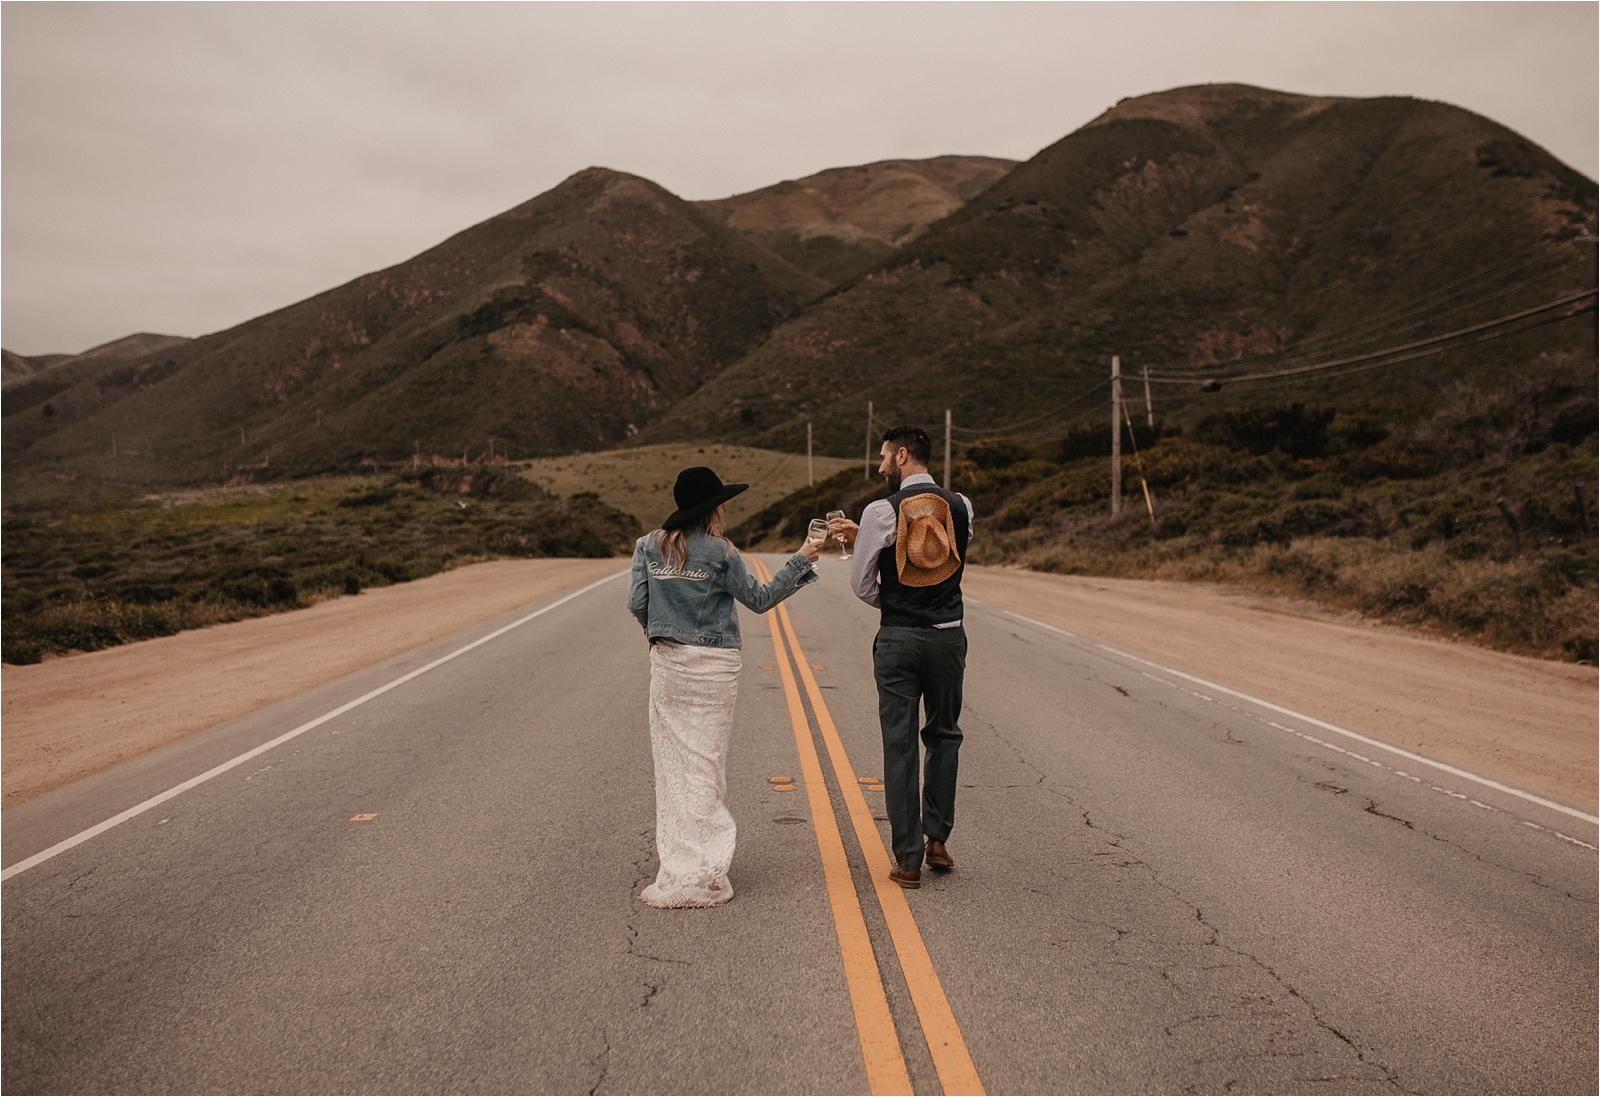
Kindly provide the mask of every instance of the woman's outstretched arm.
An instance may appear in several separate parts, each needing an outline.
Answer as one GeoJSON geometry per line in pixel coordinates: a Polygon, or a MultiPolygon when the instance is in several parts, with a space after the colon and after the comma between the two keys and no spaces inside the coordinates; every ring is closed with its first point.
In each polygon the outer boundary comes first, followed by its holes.
{"type": "Polygon", "coordinates": [[[730,547],[728,581],[732,593],[737,600],[756,613],[764,613],[793,594],[802,586],[817,580],[817,572],[810,566],[820,553],[821,545],[808,542],[787,561],[765,585],[758,583],[745,566],[743,556],[730,547]]]}

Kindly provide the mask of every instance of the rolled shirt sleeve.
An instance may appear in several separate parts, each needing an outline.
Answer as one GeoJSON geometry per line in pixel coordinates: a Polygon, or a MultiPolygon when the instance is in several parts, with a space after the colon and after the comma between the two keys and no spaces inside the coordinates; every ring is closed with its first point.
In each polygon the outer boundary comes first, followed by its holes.
{"type": "Polygon", "coordinates": [[[879,607],[877,567],[879,554],[887,546],[893,544],[896,536],[895,512],[888,500],[878,500],[869,504],[863,512],[854,546],[851,573],[852,588],[857,597],[873,608],[879,607]]]}

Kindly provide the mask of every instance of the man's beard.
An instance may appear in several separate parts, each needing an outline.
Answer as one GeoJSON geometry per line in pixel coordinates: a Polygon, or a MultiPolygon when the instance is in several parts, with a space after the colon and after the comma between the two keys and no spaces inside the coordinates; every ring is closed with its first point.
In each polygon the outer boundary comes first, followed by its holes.
{"type": "Polygon", "coordinates": [[[894,467],[886,474],[886,482],[891,492],[897,492],[900,488],[903,476],[902,472],[898,467],[894,467]]]}

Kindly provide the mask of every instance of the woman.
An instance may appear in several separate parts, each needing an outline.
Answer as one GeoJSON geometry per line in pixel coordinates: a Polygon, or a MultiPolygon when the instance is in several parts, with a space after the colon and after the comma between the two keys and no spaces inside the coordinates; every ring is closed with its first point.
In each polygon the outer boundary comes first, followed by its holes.
{"type": "Polygon", "coordinates": [[[650,639],[650,727],[655,769],[659,873],[639,897],[652,907],[711,907],[731,900],[733,892],[727,875],[735,847],[735,824],[724,803],[726,753],[731,736],[738,677],[743,662],[734,599],[762,614],[818,577],[812,568],[822,545],[807,543],[763,586],[750,576],[738,551],[722,537],[724,503],[748,488],[746,484],[723,484],[710,468],[694,467],[679,473],[673,492],[678,509],[657,530],[636,542],[627,605],[650,639]]]}

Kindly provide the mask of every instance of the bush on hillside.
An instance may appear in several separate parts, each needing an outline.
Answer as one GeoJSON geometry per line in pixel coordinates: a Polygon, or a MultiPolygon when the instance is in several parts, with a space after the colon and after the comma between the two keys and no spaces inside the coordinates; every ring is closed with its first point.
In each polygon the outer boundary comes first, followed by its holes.
{"type": "Polygon", "coordinates": [[[69,518],[52,517],[50,512],[8,514],[5,529],[4,625],[0,653],[6,663],[31,663],[52,652],[85,651],[283,610],[431,575],[461,564],[498,557],[603,557],[626,553],[641,531],[636,520],[584,492],[562,501],[502,469],[467,468],[356,484],[348,490],[303,482],[272,492],[227,496],[219,503],[164,507],[149,501],[129,507],[127,499],[77,507],[69,518]]]}
{"type": "Polygon", "coordinates": [[[842,508],[853,521],[858,521],[867,503],[889,495],[886,484],[880,479],[867,480],[853,469],[846,469],[825,480],[796,492],[776,502],[727,532],[729,539],[740,549],[773,548],[795,549],[803,538],[810,519],[823,517],[829,511],[842,508]]]}
{"type": "MultiPolygon", "coordinates": [[[[1013,563],[1071,573],[1249,582],[1508,650],[1550,658],[1595,659],[1597,451],[1595,360],[1591,357],[1546,354],[1497,387],[1454,385],[1433,409],[1291,403],[1238,408],[1208,416],[1186,431],[1153,431],[1123,453],[1123,512],[1110,518],[1109,431],[1081,429],[1051,443],[985,438],[953,465],[951,486],[972,496],[980,518],[972,558],[975,563],[1013,563]],[[1145,508],[1147,484],[1155,513],[1145,508]]],[[[779,502],[746,525],[753,531],[782,529],[798,538],[804,521],[849,498],[858,508],[873,496],[852,473],[779,502]]]]}

